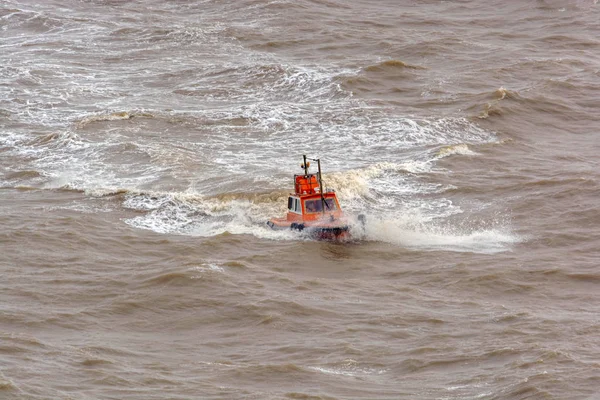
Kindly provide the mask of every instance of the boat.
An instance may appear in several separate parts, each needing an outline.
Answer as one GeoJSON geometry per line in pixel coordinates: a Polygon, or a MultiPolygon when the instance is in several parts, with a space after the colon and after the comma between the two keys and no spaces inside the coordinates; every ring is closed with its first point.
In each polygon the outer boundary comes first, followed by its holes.
{"type": "Polygon", "coordinates": [[[334,189],[323,189],[320,159],[307,159],[307,155],[303,155],[303,162],[300,167],[304,170],[304,174],[294,174],[294,192],[288,196],[287,215],[283,218],[271,218],[266,224],[274,230],[293,230],[302,232],[313,238],[323,240],[342,240],[350,238],[350,227],[348,218],[344,215],[334,189]],[[318,173],[309,173],[310,161],[317,161],[318,173]]]}

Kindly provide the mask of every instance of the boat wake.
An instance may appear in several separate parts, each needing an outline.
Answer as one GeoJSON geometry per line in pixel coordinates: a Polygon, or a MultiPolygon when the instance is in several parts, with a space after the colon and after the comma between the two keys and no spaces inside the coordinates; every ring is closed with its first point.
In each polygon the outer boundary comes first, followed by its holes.
{"type": "Polygon", "coordinates": [[[404,247],[409,249],[429,251],[444,251],[467,252],[487,254],[509,251],[513,245],[522,241],[521,237],[512,232],[508,224],[493,224],[487,228],[450,225],[446,225],[430,221],[409,221],[401,217],[389,219],[377,217],[368,219],[364,231],[364,240],[384,242],[404,247]]]}
{"type": "MultiPolygon", "coordinates": [[[[282,205],[287,196],[280,191],[260,195],[254,194],[240,194],[226,196],[206,197],[189,193],[172,194],[140,193],[127,193],[123,202],[125,208],[141,212],[140,215],[124,219],[125,223],[135,228],[151,230],[158,233],[210,237],[228,233],[233,234],[252,235],[258,238],[270,240],[310,240],[309,236],[297,231],[289,230],[273,230],[266,225],[269,216],[286,211],[282,205]]],[[[512,246],[522,241],[521,237],[513,232],[508,218],[495,218],[490,222],[480,221],[476,223],[451,223],[444,219],[433,218],[414,208],[405,208],[390,216],[380,213],[368,213],[364,224],[357,218],[364,210],[353,208],[348,213],[351,237],[353,242],[383,242],[413,250],[426,251],[445,251],[468,252],[487,254],[510,251],[512,246]]]]}

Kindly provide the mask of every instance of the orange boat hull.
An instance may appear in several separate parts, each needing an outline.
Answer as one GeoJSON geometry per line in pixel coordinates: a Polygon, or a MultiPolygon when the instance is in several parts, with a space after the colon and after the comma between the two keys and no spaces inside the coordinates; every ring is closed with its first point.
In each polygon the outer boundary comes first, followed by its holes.
{"type": "Polygon", "coordinates": [[[318,221],[291,221],[281,218],[273,218],[267,222],[267,225],[276,230],[294,230],[308,234],[310,237],[321,240],[338,240],[347,239],[350,237],[349,226],[338,220],[333,223],[318,221]]]}

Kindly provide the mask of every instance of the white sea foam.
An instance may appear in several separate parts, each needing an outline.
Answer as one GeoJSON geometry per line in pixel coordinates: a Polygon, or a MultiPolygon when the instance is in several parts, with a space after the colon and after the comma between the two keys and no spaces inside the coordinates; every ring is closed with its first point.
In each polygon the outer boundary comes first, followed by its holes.
{"type": "Polygon", "coordinates": [[[322,366],[310,366],[309,369],[319,372],[332,375],[340,375],[354,377],[360,376],[361,377],[365,377],[373,375],[381,375],[388,371],[385,369],[379,369],[368,366],[363,366],[355,360],[349,359],[332,365],[322,366]]]}
{"type": "MultiPolygon", "coordinates": [[[[461,208],[443,197],[444,186],[421,178],[423,174],[446,173],[435,165],[440,158],[451,155],[474,156],[474,146],[496,140],[495,135],[460,117],[418,118],[399,114],[397,110],[377,106],[357,99],[339,84],[339,77],[359,75],[361,69],[349,69],[333,63],[305,64],[279,59],[268,53],[254,51],[233,40],[222,40],[226,27],[180,26],[169,26],[166,31],[142,30],[133,49],[118,48],[121,44],[112,40],[104,55],[106,63],[95,65],[63,65],[61,58],[46,57],[41,65],[29,60],[14,69],[0,68],[0,78],[10,83],[19,78],[31,83],[27,89],[15,84],[14,100],[0,104],[12,118],[56,133],[44,135],[16,133],[0,137],[0,144],[25,160],[26,167],[39,173],[36,184],[45,189],[70,188],[94,197],[126,192],[122,206],[141,213],[125,220],[127,224],[161,233],[212,236],[227,232],[273,239],[298,239],[296,233],[272,231],[265,226],[266,219],[285,214],[285,188],[291,189],[291,174],[298,172],[299,154],[323,158],[325,186],[336,190],[345,210],[354,215],[368,210],[374,222],[382,215],[419,212],[421,224],[461,213],[461,208]],[[148,60],[140,70],[138,63],[120,63],[117,75],[111,66],[115,55],[135,58],[140,50],[164,51],[171,61],[148,60]],[[193,46],[213,55],[209,64],[201,67],[188,52],[171,52],[172,43],[193,46]],[[177,76],[177,93],[165,94],[162,80],[177,76]],[[261,197],[251,195],[258,190],[274,194],[261,197]],[[167,133],[145,129],[167,129],[175,127],[167,133]],[[219,90],[205,90],[217,82],[219,90]],[[138,85],[142,77],[149,85],[138,85]],[[236,196],[240,191],[249,195],[236,196]]],[[[485,233],[446,234],[431,228],[413,232],[439,248],[449,240],[460,241],[473,248],[485,233]]],[[[111,37],[111,29],[90,21],[86,38],[69,31],[64,39],[74,39],[84,53],[90,40],[102,44],[111,37]]],[[[397,241],[393,235],[378,238],[376,231],[366,237],[411,245],[408,239],[397,241]]],[[[65,51],[77,51],[69,46],[65,51]]]]}
{"type": "MultiPolygon", "coordinates": [[[[308,124],[296,125],[296,118],[284,113],[279,117],[289,119],[292,129],[290,134],[265,135],[251,130],[251,136],[238,136],[222,132],[203,143],[196,143],[194,152],[180,138],[175,146],[160,138],[155,138],[158,142],[147,143],[118,131],[107,132],[102,140],[91,142],[70,131],[28,140],[18,137],[3,141],[15,150],[34,158],[33,163],[47,178],[44,188],[72,188],[96,197],[127,191],[123,206],[145,213],[125,220],[128,225],[161,233],[212,236],[224,233],[251,234],[258,237],[279,240],[299,239],[299,234],[272,231],[264,225],[268,218],[285,214],[285,195],[269,196],[262,200],[255,196],[239,197],[211,197],[206,188],[219,195],[224,183],[239,187],[241,179],[251,170],[255,180],[262,180],[273,188],[291,187],[291,173],[288,155],[277,151],[282,147],[290,150],[300,137],[299,128],[308,124]],[[139,165],[113,161],[113,150],[119,151],[120,146],[140,154],[139,165]],[[167,174],[177,175],[181,169],[183,191],[173,191],[154,184],[158,180],[169,182],[167,174]],[[204,163],[206,172],[200,177],[192,177],[182,169],[199,162],[204,163]],[[195,161],[194,154],[213,153],[214,157],[195,161]],[[243,145],[250,150],[241,153],[232,150],[243,145]],[[274,166],[279,175],[275,177],[268,171],[274,166]],[[129,145],[131,140],[138,140],[139,144],[129,145]],[[196,186],[204,188],[204,192],[196,190],[196,186]],[[152,186],[159,190],[144,190],[152,186]],[[215,183],[205,184],[213,178],[215,183]]],[[[345,209],[353,215],[366,211],[372,214],[365,236],[366,240],[380,240],[408,247],[462,251],[490,252],[506,250],[516,239],[504,229],[474,230],[451,230],[435,225],[432,221],[462,212],[459,207],[443,198],[444,186],[420,180],[420,174],[446,173],[436,166],[436,160],[451,155],[476,155],[464,141],[469,138],[476,142],[490,140],[494,136],[461,120],[419,122],[404,118],[394,122],[384,116],[372,134],[367,132],[372,123],[359,117],[350,119],[347,125],[325,127],[342,131],[336,135],[317,133],[325,121],[317,122],[302,135],[330,150],[325,164],[324,185],[336,190],[345,209]],[[376,163],[359,156],[345,157],[341,152],[357,141],[365,145],[361,149],[367,154],[383,154],[376,163]],[[420,212],[419,223],[424,225],[407,224],[397,220],[383,220],[380,215],[389,215],[391,210],[393,215],[403,212],[409,215],[420,212]],[[406,151],[402,156],[379,152],[376,147],[379,140],[406,151]],[[439,150],[411,149],[418,144],[434,145],[444,141],[449,142],[439,150]]],[[[251,185],[242,187],[250,192],[256,189],[251,185]]],[[[114,120],[128,119],[120,113],[114,120]]],[[[319,114],[312,113],[313,117],[320,120],[319,114]]]]}
{"type": "Polygon", "coordinates": [[[160,195],[156,194],[150,195],[141,194],[128,196],[124,203],[125,207],[146,211],[144,215],[138,216],[124,220],[128,224],[138,228],[151,230],[160,233],[171,233],[207,237],[222,234],[226,232],[234,234],[248,234],[267,239],[280,240],[299,239],[300,235],[291,231],[275,231],[265,225],[269,215],[276,215],[280,204],[268,203],[255,204],[247,200],[221,200],[213,198],[206,198],[188,193],[175,196],[167,194],[160,195]]]}
{"type": "Polygon", "coordinates": [[[490,254],[510,250],[511,245],[519,242],[523,239],[512,232],[508,226],[502,226],[492,227],[488,229],[450,226],[446,226],[437,221],[423,221],[410,218],[402,218],[386,219],[381,218],[367,218],[367,223],[365,229],[365,239],[387,242],[409,248],[424,250],[442,250],[463,252],[486,253],[490,254]]]}
{"type": "Polygon", "coordinates": [[[222,274],[225,273],[225,269],[221,266],[216,263],[206,263],[201,265],[188,268],[188,272],[189,271],[195,274],[190,277],[193,279],[202,279],[205,274],[218,273],[222,274]]]}

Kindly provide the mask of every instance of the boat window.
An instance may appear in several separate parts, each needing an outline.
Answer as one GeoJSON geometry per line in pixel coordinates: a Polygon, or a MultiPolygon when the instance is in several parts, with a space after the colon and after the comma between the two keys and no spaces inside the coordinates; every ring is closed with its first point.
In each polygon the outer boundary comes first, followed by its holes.
{"type": "Polygon", "coordinates": [[[301,213],[301,208],[299,199],[295,199],[295,211],[301,213]]]}
{"type": "Polygon", "coordinates": [[[294,203],[293,204],[293,199],[294,198],[290,197],[288,199],[288,209],[290,210],[294,209],[292,208],[294,203]]]}
{"type": "MultiPolygon", "coordinates": [[[[322,203],[321,199],[317,199],[313,200],[306,200],[305,203],[306,212],[311,213],[322,212],[322,207],[323,203],[322,203]]],[[[326,203],[325,208],[326,211],[332,211],[337,209],[335,201],[331,198],[327,198],[324,203],[326,203]]]]}
{"type": "Polygon", "coordinates": [[[332,211],[337,209],[335,201],[331,198],[327,198],[326,200],[325,198],[326,208],[327,210],[332,211]]]}
{"type": "Polygon", "coordinates": [[[308,200],[306,201],[305,202],[305,208],[307,213],[311,213],[320,212],[322,211],[321,202],[321,200],[308,200]]]}

